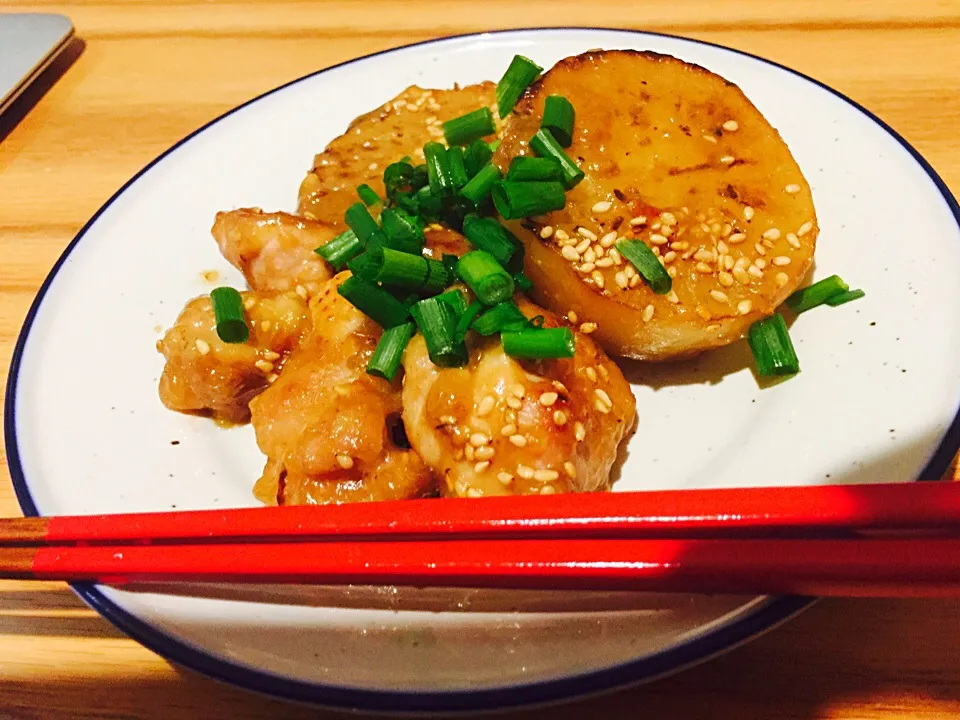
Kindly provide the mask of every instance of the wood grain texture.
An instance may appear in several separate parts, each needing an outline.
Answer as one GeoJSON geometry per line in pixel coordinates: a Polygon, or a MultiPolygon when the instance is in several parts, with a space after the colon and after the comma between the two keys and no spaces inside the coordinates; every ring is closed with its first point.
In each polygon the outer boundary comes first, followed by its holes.
{"type": "MultiPolygon", "coordinates": [[[[38,286],[66,244],[103,202],[135,172],[179,138],[238,103],[293,78],[352,57],[427,38],[486,29],[556,24],[625,27],[673,33],[720,43],[774,59],[828,83],[872,109],[912,142],[931,162],[954,192],[960,191],[960,8],[958,0],[851,0],[845,3],[816,0],[645,0],[439,2],[435,0],[336,2],[137,0],[64,3],[1,0],[0,12],[60,12],[72,17],[86,50],[15,127],[0,119],[0,223],[0,378],[3,382],[17,332],[38,286]]],[[[719,659],[658,683],[552,709],[511,714],[510,720],[651,717],[756,720],[938,718],[960,716],[960,602],[823,601],[796,620],[719,659]]],[[[179,670],[119,634],[60,585],[0,582],[0,718],[290,718],[347,718],[261,698],[179,670]]],[[[0,479],[0,515],[18,513],[7,477],[0,479]]]]}

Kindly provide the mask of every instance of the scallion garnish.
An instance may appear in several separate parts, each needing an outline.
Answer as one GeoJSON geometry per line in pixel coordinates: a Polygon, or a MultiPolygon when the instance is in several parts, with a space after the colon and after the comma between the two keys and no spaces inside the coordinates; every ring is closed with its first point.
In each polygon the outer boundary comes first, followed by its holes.
{"type": "Polygon", "coordinates": [[[466,298],[464,292],[456,288],[454,288],[434,297],[440,301],[446,303],[452,308],[457,318],[465,312],[467,307],[466,298]]]}
{"type": "Polygon", "coordinates": [[[408,322],[386,329],[383,333],[367,365],[366,373],[384,378],[388,381],[393,380],[400,366],[404,350],[415,332],[415,323],[408,322]]]}
{"type": "Polygon", "coordinates": [[[503,119],[512,111],[517,101],[526,88],[537,78],[542,71],[541,67],[528,58],[517,54],[512,60],[508,68],[496,86],[496,97],[499,117],[503,119]]]}
{"type": "Polygon", "coordinates": [[[441,199],[435,195],[429,185],[425,185],[416,192],[414,197],[417,204],[417,214],[425,220],[432,221],[438,220],[443,209],[443,204],[441,199]]]}
{"type": "Polygon", "coordinates": [[[480,301],[475,301],[469,305],[465,311],[459,317],[455,333],[456,338],[460,341],[464,339],[466,334],[477,315],[484,309],[484,305],[480,301]]]}
{"type": "Polygon", "coordinates": [[[423,231],[415,217],[397,208],[384,209],[381,215],[382,230],[387,239],[389,247],[409,253],[419,254],[422,250],[425,240],[423,231]]]}
{"type": "Polygon", "coordinates": [[[672,285],[672,280],[658,258],[646,244],[638,240],[624,239],[617,240],[616,246],[620,253],[631,262],[655,294],[665,294],[671,291],[672,285]]]}
{"type": "Polygon", "coordinates": [[[382,201],[378,194],[367,184],[362,184],[357,189],[357,193],[363,203],[367,206],[372,206],[382,202],[382,201]]]}
{"type": "Polygon", "coordinates": [[[528,323],[527,319],[511,299],[498,304],[485,312],[475,319],[471,328],[480,335],[489,336],[504,330],[519,330],[527,327],[528,323]]]}
{"type": "Polygon", "coordinates": [[[473,142],[465,149],[464,157],[465,167],[469,176],[472,178],[489,162],[493,154],[490,144],[481,139],[473,142]]]}
{"type": "Polygon", "coordinates": [[[799,372],[799,362],[782,315],[776,314],[754,323],[750,327],[748,333],[748,342],[755,359],[758,374],[762,376],[787,375],[799,372]]]}
{"type": "Polygon", "coordinates": [[[494,187],[501,180],[502,176],[498,167],[488,162],[462,187],[459,194],[468,200],[476,206],[478,206],[488,198],[494,187]]]}
{"type": "Polygon", "coordinates": [[[394,327],[407,321],[411,314],[407,307],[388,292],[371,282],[352,276],[344,281],[338,288],[338,292],[353,305],[384,328],[394,327]]]}
{"type": "Polygon", "coordinates": [[[447,150],[447,154],[450,176],[455,189],[458,190],[467,184],[469,178],[465,169],[463,148],[454,145],[447,150]]]}
{"type": "Polygon", "coordinates": [[[442,144],[435,142],[428,142],[423,148],[425,157],[428,180],[430,189],[433,195],[438,198],[448,197],[456,191],[451,174],[447,151],[442,144]]]}
{"type": "Polygon", "coordinates": [[[505,178],[510,181],[563,181],[563,171],[560,165],[555,159],[546,157],[530,157],[520,156],[512,159],[505,178]]]}
{"type": "Polygon", "coordinates": [[[448,285],[450,277],[446,268],[441,262],[426,258],[421,255],[404,252],[388,248],[380,248],[366,252],[376,269],[376,273],[368,279],[398,288],[409,288],[431,292],[438,292],[448,285]]]}
{"type": "Polygon", "coordinates": [[[841,305],[861,298],[865,296],[865,292],[861,289],[852,289],[832,296],[826,300],[827,304],[833,307],[841,305]]]}
{"type": "Polygon", "coordinates": [[[425,341],[430,359],[438,367],[460,367],[466,364],[468,360],[466,346],[456,338],[456,327],[459,318],[450,303],[441,300],[441,295],[419,301],[409,309],[425,341]]]}
{"type": "Polygon", "coordinates": [[[514,290],[514,283],[512,278],[503,268],[492,255],[482,250],[474,250],[461,257],[456,266],[457,275],[464,281],[482,303],[489,305],[494,305],[510,298],[514,290]]]}
{"type": "Polygon", "coordinates": [[[383,247],[371,248],[346,262],[346,266],[354,276],[364,280],[372,282],[379,271],[380,265],[374,254],[383,247]]]}
{"type": "Polygon", "coordinates": [[[513,276],[516,288],[523,293],[528,293],[533,290],[534,286],[533,282],[521,271],[513,273],[513,276]]]}
{"type": "Polygon", "coordinates": [[[388,165],[383,174],[383,181],[388,197],[392,197],[395,192],[407,189],[417,189],[412,187],[412,180],[414,173],[414,167],[408,162],[400,161],[388,165]]]}
{"type": "Polygon", "coordinates": [[[346,262],[362,251],[362,245],[352,229],[348,229],[327,243],[314,250],[339,272],[346,262]]]}
{"type": "Polygon", "coordinates": [[[458,145],[466,145],[476,140],[495,133],[496,129],[492,113],[489,108],[483,107],[476,110],[443,123],[443,132],[448,145],[452,147],[458,145]]]}
{"type": "Polygon", "coordinates": [[[584,177],[584,172],[573,162],[550,132],[542,128],[530,139],[530,146],[538,156],[552,158],[560,164],[563,174],[563,185],[568,190],[577,185],[584,177]]]}
{"type": "Polygon", "coordinates": [[[565,97],[557,95],[551,95],[546,98],[541,123],[541,127],[548,130],[562,147],[569,147],[572,142],[572,135],[575,117],[575,112],[573,106],[565,97]]]}
{"type": "Polygon", "coordinates": [[[497,212],[506,220],[513,220],[543,214],[564,208],[566,200],[564,186],[558,182],[520,182],[504,181],[493,188],[492,195],[497,212]]]}
{"type": "Polygon", "coordinates": [[[249,335],[249,331],[245,317],[242,297],[238,291],[231,287],[224,286],[214,289],[210,294],[211,301],[214,313],[217,334],[224,342],[234,344],[247,342],[249,335]]]}
{"type": "Polygon", "coordinates": [[[505,331],[501,333],[501,342],[505,352],[508,356],[529,359],[542,359],[565,358],[573,357],[575,353],[575,338],[570,328],[528,328],[520,331],[505,331]]]}
{"type": "Polygon", "coordinates": [[[508,267],[513,257],[522,250],[519,240],[498,222],[492,218],[482,218],[474,214],[468,214],[463,221],[463,234],[473,246],[492,255],[496,261],[504,267],[508,267]]]}
{"type": "Polygon", "coordinates": [[[838,275],[832,275],[809,286],[796,291],[786,299],[785,304],[796,313],[800,313],[826,303],[829,298],[849,290],[849,286],[838,275]]]}
{"type": "Polygon", "coordinates": [[[365,245],[373,234],[379,230],[379,226],[366,207],[363,203],[359,202],[350,206],[345,213],[345,219],[347,224],[354,232],[361,243],[365,245]]]}

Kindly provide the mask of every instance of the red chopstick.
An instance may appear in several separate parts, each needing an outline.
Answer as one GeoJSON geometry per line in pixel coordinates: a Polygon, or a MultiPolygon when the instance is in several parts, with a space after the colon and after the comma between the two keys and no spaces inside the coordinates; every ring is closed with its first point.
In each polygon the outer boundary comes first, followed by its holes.
{"type": "Polygon", "coordinates": [[[564,588],[668,591],[920,596],[960,594],[960,485],[923,484],[589,494],[540,497],[406,501],[354,505],[0,520],[0,577],[99,581],[108,583],[202,581],[269,583],[373,584],[560,589],[564,588]]]}
{"type": "Polygon", "coordinates": [[[372,539],[481,537],[526,539],[580,537],[701,537],[792,536],[815,537],[898,531],[960,533],[960,483],[925,483],[572,494],[543,496],[410,500],[344,505],[0,519],[0,544],[63,544],[135,542],[152,543],[271,541],[317,539],[372,539]]]}

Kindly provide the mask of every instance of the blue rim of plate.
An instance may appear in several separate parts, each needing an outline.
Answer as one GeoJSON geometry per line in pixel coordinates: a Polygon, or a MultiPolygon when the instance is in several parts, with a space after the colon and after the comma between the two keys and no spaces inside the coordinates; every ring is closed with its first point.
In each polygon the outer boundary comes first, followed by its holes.
{"type": "MultiPolygon", "coordinates": [[[[786,596],[769,598],[744,615],[684,643],[652,655],[596,671],[552,680],[483,690],[402,692],[371,690],[298,681],[253,669],[218,658],[171,636],[130,614],[91,583],[72,583],[72,588],[86,603],[125,634],[166,659],[210,677],[266,695],[337,709],[395,713],[477,712],[508,709],[582,697],[662,677],[708,659],[752,639],[803,610],[817,599],[808,597],[786,596]]],[[[662,33],[599,27],[541,27],[508,29],[442,37],[390,49],[355,58],[306,75],[264,93],[228,111],[183,138],[135,174],[94,214],[62,253],[41,286],[27,314],[14,350],[7,383],[4,410],[5,444],[14,489],[23,513],[28,516],[39,516],[22,468],[16,436],[15,416],[17,382],[25,345],[40,304],[62,265],[92,225],[141,176],[188,141],[234,113],[288,87],[337,68],[406,49],[474,37],[515,33],[558,32],[612,32],[637,37],[659,37],[728,51],[789,72],[840,98],[881,127],[912,156],[933,182],[960,226],[960,205],[937,173],[919,152],[885,122],[858,103],[817,80],[788,67],[753,54],[716,44],[662,33]]],[[[960,448],[960,415],[959,411],[918,479],[940,479],[960,448]]]]}

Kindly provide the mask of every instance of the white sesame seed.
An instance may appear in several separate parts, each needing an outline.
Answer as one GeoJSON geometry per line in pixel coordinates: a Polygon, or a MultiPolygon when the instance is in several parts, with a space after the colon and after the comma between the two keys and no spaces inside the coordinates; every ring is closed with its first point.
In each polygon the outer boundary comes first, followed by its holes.
{"type": "Polygon", "coordinates": [[[464,452],[466,459],[472,462],[475,458],[475,448],[469,444],[464,447],[464,452]]]}
{"type": "Polygon", "coordinates": [[[600,243],[601,247],[605,248],[609,248],[613,245],[617,238],[617,233],[613,231],[606,234],[600,239],[600,243]]]}
{"type": "Polygon", "coordinates": [[[728,302],[729,298],[724,292],[717,290],[711,290],[710,294],[713,299],[718,302],[724,303],[728,302]]]}
{"type": "Polygon", "coordinates": [[[757,253],[762,256],[766,254],[766,248],[760,243],[755,243],[754,248],[757,253]]]}
{"type": "Polygon", "coordinates": [[[595,268],[595,263],[588,263],[586,262],[577,267],[578,272],[585,274],[592,272],[595,268]]]}
{"type": "Polygon", "coordinates": [[[471,445],[475,447],[480,447],[488,444],[492,441],[490,437],[484,433],[473,433],[469,439],[471,445]]]}
{"type": "Polygon", "coordinates": [[[709,274],[713,272],[711,266],[703,262],[698,262],[695,266],[695,270],[700,273],[709,274]]]}
{"type": "Polygon", "coordinates": [[[514,383],[509,389],[510,394],[517,397],[522,399],[525,395],[526,390],[524,386],[520,383],[514,383]]]}
{"type": "Polygon", "coordinates": [[[740,315],[745,315],[752,311],[752,302],[748,299],[739,302],[737,306],[737,310],[740,315]]]}
{"type": "Polygon", "coordinates": [[[592,382],[597,382],[597,373],[593,366],[589,366],[584,370],[586,377],[592,382]]]}
{"type": "Polygon", "coordinates": [[[336,454],[336,460],[339,465],[342,469],[348,470],[354,467],[354,459],[350,455],[344,454],[336,454]]]}
{"type": "Polygon", "coordinates": [[[717,143],[717,139],[713,136],[704,134],[702,137],[704,140],[709,142],[715,144],[717,143]]]}
{"type": "Polygon", "coordinates": [[[585,239],[575,246],[576,251],[581,254],[587,251],[590,247],[591,243],[591,239],[585,239]]]}
{"type": "MultiPolygon", "coordinates": [[[[628,284],[628,288],[633,288],[637,287],[640,283],[641,279],[639,275],[634,275],[636,276],[631,277],[628,284]]],[[[668,275],[671,270],[675,271],[675,268],[671,266],[668,270],[668,275]]],[[[673,277],[673,275],[670,276],[673,277]]]]}
{"type": "Polygon", "coordinates": [[[614,263],[612,259],[613,258],[605,257],[596,261],[596,267],[605,268],[612,267],[614,263]]]}
{"type": "Polygon", "coordinates": [[[681,251],[687,250],[689,247],[689,243],[685,241],[675,241],[670,244],[670,247],[672,250],[681,251]]]}
{"type": "Polygon", "coordinates": [[[754,263],[757,267],[761,269],[761,270],[766,268],[767,263],[766,262],[763,258],[757,258],[754,263]]]}
{"type": "Polygon", "coordinates": [[[603,414],[608,414],[612,408],[610,406],[606,405],[597,398],[593,403],[594,409],[603,414]]]}
{"type": "Polygon", "coordinates": [[[538,400],[540,404],[545,407],[549,407],[555,404],[559,397],[557,392],[545,392],[540,395],[538,400]]]}
{"type": "Polygon", "coordinates": [[[263,360],[259,360],[254,363],[255,367],[265,373],[269,373],[273,371],[274,367],[273,363],[263,360]]]}
{"type": "Polygon", "coordinates": [[[722,241],[718,241],[717,246],[717,250],[720,255],[724,255],[728,253],[729,249],[726,243],[722,241]]]}
{"type": "Polygon", "coordinates": [[[780,230],[776,228],[771,228],[766,231],[762,234],[762,238],[770,240],[776,240],[780,238],[781,234],[780,230]]]}
{"type": "Polygon", "coordinates": [[[608,394],[604,390],[600,388],[595,388],[594,393],[598,399],[602,401],[604,404],[612,407],[613,404],[611,399],[608,394]]]}
{"type": "Polygon", "coordinates": [[[579,331],[584,334],[590,334],[594,332],[597,328],[597,324],[592,322],[585,322],[580,325],[579,331]]]}
{"type": "Polygon", "coordinates": [[[677,224],[677,221],[675,215],[669,212],[665,211],[659,214],[659,217],[661,222],[666,225],[673,225],[677,224]]]}
{"type": "Polygon", "coordinates": [[[368,170],[373,171],[378,169],[378,164],[374,162],[375,163],[371,163],[368,167],[368,170]]]}
{"type": "Polygon", "coordinates": [[[643,216],[639,216],[629,220],[629,224],[634,227],[645,224],[647,221],[647,217],[643,216]]]}
{"type": "Polygon", "coordinates": [[[559,474],[556,470],[544,469],[537,469],[534,474],[534,480],[541,482],[551,482],[559,478],[559,474]]]}
{"type": "Polygon", "coordinates": [[[725,270],[730,271],[734,266],[734,260],[732,256],[726,255],[723,259],[723,266],[725,270]]]}
{"type": "Polygon", "coordinates": [[[732,286],[734,282],[733,276],[729,272],[723,271],[718,272],[718,280],[720,284],[726,287],[732,286]]]}
{"type": "Polygon", "coordinates": [[[517,447],[525,447],[527,443],[526,437],[521,434],[514,434],[509,437],[510,442],[517,447]]]}
{"type": "Polygon", "coordinates": [[[676,259],[677,255],[675,251],[671,250],[664,254],[663,259],[663,264],[668,264],[672,262],[676,259]]]}
{"type": "Polygon", "coordinates": [[[773,264],[777,266],[785,266],[791,264],[791,259],[787,256],[778,256],[772,259],[773,264]]]}
{"type": "Polygon", "coordinates": [[[576,324],[578,320],[578,315],[574,310],[570,310],[567,314],[567,320],[572,324],[576,324]]]}
{"type": "Polygon", "coordinates": [[[266,378],[267,382],[273,384],[279,377],[280,376],[276,373],[271,373],[266,376],[266,378]]]}
{"type": "Polygon", "coordinates": [[[550,238],[554,233],[554,228],[548,225],[541,228],[541,229],[539,234],[541,238],[546,239],[550,238]]]}
{"type": "Polygon", "coordinates": [[[754,216],[755,212],[753,208],[749,206],[746,206],[743,211],[743,215],[745,220],[750,221],[754,216]]]}
{"type": "Polygon", "coordinates": [[[577,233],[582,237],[591,241],[597,241],[597,236],[593,232],[586,228],[581,226],[577,228],[577,233]]]}
{"type": "Polygon", "coordinates": [[[626,275],[623,271],[619,271],[615,273],[614,279],[617,286],[621,289],[627,289],[629,284],[629,280],[626,275]]]}
{"type": "Polygon", "coordinates": [[[655,309],[652,304],[648,304],[644,309],[642,313],[642,321],[646,323],[646,322],[650,322],[654,315],[655,309]]]}
{"type": "Polygon", "coordinates": [[[274,351],[270,350],[266,350],[264,353],[264,359],[269,361],[273,361],[280,358],[280,354],[274,351]]]}
{"type": "Polygon", "coordinates": [[[794,248],[800,248],[801,245],[797,236],[793,233],[786,233],[786,239],[789,245],[794,248]]]}
{"type": "Polygon", "coordinates": [[[205,355],[209,353],[211,349],[209,344],[205,340],[201,339],[197,339],[195,342],[195,348],[201,355],[205,355]]]}
{"type": "Polygon", "coordinates": [[[490,464],[490,460],[482,460],[484,461],[477,462],[474,466],[474,473],[481,474],[489,468],[490,464]]]}
{"type": "Polygon", "coordinates": [[[502,471],[497,474],[497,478],[500,483],[505,486],[513,482],[514,478],[512,474],[502,471]]]}
{"type": "Polygon", "coordinates": [[[750,279],[745,269],[741,267],[735,266],[732,271],[733,277],[740,283],[745,285],[750,283],[750,279]]]}
{"type": "Polygon", "coordinates": [[[475,498],[482,497],[483,493],[480,489],[472,487],[468,487],[466,491],[466,496],[469,498],[475,498]]]}
{"type": "Polygon", "coordinates": [[[495,454],[495,450],[491,445],[487,445],[476,449],[475,453],[475,457],[479,460],[489,460],[493,458],[495,454]]]}
{"type": "Polygon", "coordinates": [[[574,425],[574,434],[575,438],[578,442],[584,440],[586,433],[585,427],[581,422],[577,421],[574,425]]]}
{"type": "Polygon", "coordinates": [[[505,425],[501,428],[500,432],[502,436],[508,437],[517,433],[517,427],[514,423],[510,423],[505,425]]]}
{"type": "Polygon", "coordinates": [[[667,244],[669,242],[667,238],[663,235],[658,233],[652,233],[649,237],[651,243],[655,245],[660,246],[667,244]]]}
{"type": "Polygon", "coordinates": [[[557,228],[554,233],[554,237],[557,241],[561,242],[569,239],[569,236],[563,229],[557,228]]]}
{"type": "Polygon", "coordinates": [[[786,273],[781,272],[776,275],[775,280],[778,287],[782,287],[788,282],[789,278],[786,273]]]}
{"type": "Polygon", "coordinates": [[[518,410],[522,407],[522,403],[520,399],[512,396],[507,398],[506,402],[509,408],[516,410],[518,410]]]}
{"type": "Polygon", "coordinates": [[[256,299],[252,297],[249,297],[244,300],[243,305],[246,310],[250,310],[254,307],[256,303],[256,299]]]}
{"type": "Polygon", "coordinates": [[[593,213],[598,214],[604,213],[610,210],[611,206],[612,206],[610,202],[606,201],[599,201],[593,205],[592,210],[593,213]]]}
{"type": "Polygon", "coordinates": [[[534,478],[534,470],[527,466],[521,464],[517,466],[517,474],[523,479],[529,480],[534,478]]]}
{"type": "Polygon", "coordinates": [[[603,289],[605,285],[605,280],[603,275],[598,271],[594,271],[591,276],[592,280],[598,288],[603,289]]]}
{"type": "Polygon", "coordinates": [[[731,164],[735,162],[735,158],[732,156],[727,155],[720,158],[720,162],[723,164],[731,164]]]}
{"type": "Polygon", "coordinates": [[[789,194],[794,194],[799,193],[801,189],[800,185],[796,184],[789,184],[785,186],[784,191],[789,194]]]}
{"type": "Polygon", "coordinates": [[[708,262],[712,262],[716,259],[713,251],[705,249],[700,249],[693,256],[695,260],[708,262]]]}
{"type": "Polygon", "coordinates": [[[540,490],[540,494],[543,495],[556,494],[556,489],[553,485],[545,484],[540,490]]]}
{"type": "Polygon", "coordinates": [[[747,272],[750,276],[758,279],[763,277],[763,271],[755,265],[751,265],[747,268],[747,272]]]}
{"type": "Polygon", "coordinates": [[[485,395],[478,404],[476,410],[476,416],[483,417],[490,413],[494,407],[496,402],[494,396],[490,395],[485,395]]]}
{"type": "Polygon", "coordinates": [[[742,233],[736,233],[731,235],[726,239],[732,244],[737,244],[743,242],[746,238],[746,234],[742,233]]]}
{"type": "Polygon", "coordinates": [[[739,126],[736,121],[731,119],[726,121],[722,124],[722,128],[727,131],[732,132],[737,131],[739,126]]]}
{"type": "Polygon", "coordinates": [[[674,290],[667,293],[666,298],[671,303],[675,304],[679,303],[679,298],[674,290]]]}
{"type": "Polygon", "coordinates": [[[562,257],[567,260],[571,262],[580,262],[580,255],[574,247],[568,245],[561,248],[561,253],[562,257]]]}
{"type": "Polygon", "coordinates": [[[554,423],[558,426],[564,426],[567,422],[568,418],[567,413],[561,410],[558,410],[553,413],[553,419],[554,423]]]}
{"type": "Polygon", "coordinates": [[[571,479],[576,478],[576,468],[572,462],[566,461],[563,466],[565,472],[571,479]]]}
{"type": "Polygon", "coordinates": [[[801,225],[797,232],[797,236],[801,237],[808,233],[813,229],[813,225],[812,221],[808,221],[801,225]]]}

